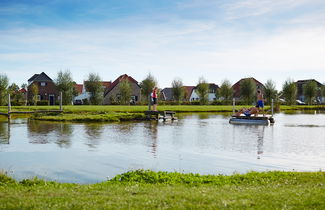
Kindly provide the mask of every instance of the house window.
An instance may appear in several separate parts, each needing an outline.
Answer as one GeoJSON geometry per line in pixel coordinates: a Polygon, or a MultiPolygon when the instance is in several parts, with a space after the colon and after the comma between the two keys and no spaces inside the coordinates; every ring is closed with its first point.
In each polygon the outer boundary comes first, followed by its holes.
{"type": "Polygon", "coordinates": [[[41,82],[41,86],[43,87],[46,86],[46,82],[41,82]]]}
{"type": "Polygon", "coordinates": [[[40,101],[41,100],[41,96],[39,95],[37,95],[37,100],[40,101]]]}

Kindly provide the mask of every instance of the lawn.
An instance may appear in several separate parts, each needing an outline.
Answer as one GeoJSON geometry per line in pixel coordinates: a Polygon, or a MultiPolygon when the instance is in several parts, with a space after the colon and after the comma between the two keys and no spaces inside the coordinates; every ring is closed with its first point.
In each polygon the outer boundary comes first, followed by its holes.
{"type": "Polygon", "coordinates": [[[237,174],[229,176],[217,175],[206,175],[156,172],[139,170],[125,173],[105,182],[85,185],[66,183],[49,182],[37,179],[16,181],[4,174],[0,174],[0,209],[158,209],[253,209],[325,209],[325,172],[251,172],[243,175],[237,174]]]}

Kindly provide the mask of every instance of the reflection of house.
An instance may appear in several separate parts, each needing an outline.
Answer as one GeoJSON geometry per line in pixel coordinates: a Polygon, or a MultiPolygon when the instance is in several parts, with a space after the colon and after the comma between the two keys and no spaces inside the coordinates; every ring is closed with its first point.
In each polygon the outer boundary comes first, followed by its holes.
{"type": "Polygon", "coordinates": [[[57,99],[58,101],[59,97],[59,93],[56,87],[56,86],[51,78],[43,72],[40,74],[34,74],[28,81],[28,100],[32,100],[33,96],[32,94],[31,87],[33,84],[37,85],[38,89],[38,100],[47,100],[49,101],[49,105],[54,105],[57,99]]]}
{"type": "Polygon", "coordinates": [[[299,80],[296,82],[297,88],[297,99],[303,102],[305,102],[304,90],[304,86],[309,82],[315,82],[317,86],[317,93],[316,98],[317,102],[324,102],[325,99],[322,97],[321,93],[321,89],[323,85],[319,82],[314,79],[309,79],[307,80],[299,80]]]}
{"type": "MultiPolygon", "coordinates": [[[[88,102],[91,96],[91,94],[90,93],[86,91],[85,85],[87,82],[88,81],[84,81],[84,84],[75,84],[75,89],[78,93],[78,96],[74,97],[74,101],[73,99],[74,104],[82,104],[84,100],[88,100],[88,102]]],[[[111,82],[106,81],[102,81],[101,84],[102,84],[103,92],[110,86],[111,82]]]]}
{"type": "MultiPolygon", "coordinates": [[[[209,101],[215,101],[217,99],[216,94],[219,87],[219,86],[213,83],[209,83],[208,102],[209,101]]],[[[200,100],[200,98],[196,91],[197,87],[196,85],[196,87],[192,89],[192,92],[190,96],[190,101],[196,101],[200,100]]]]}
{"type": "Polygon", "coordinates": [[[264,92],[264,88],[265,88],[263,84],[254,78],[244,78],[240,80],[232,86],[233,90],[233,97],[236,99],[240,99],[241,95],[240,97],[240,88],[241,90],[240,86],[242,82],[246,79],[251,79],[256,85],[256,89],[260,89],[262,92],[263,94],[264,92]]]}
{"type": "Polygon", "coordinates": [[[104,100],[103,104],[108,105],[106,104],[111,104],[114,102],[119,101],[120,97],[121,97],[119,88],[122,81],[126,80],[130,83],[131,89],[131,96],[130,100],[131,100],[135,103],[139,102],[141,98],[141,88],[136,80],[126,74],[120,76],[105,90],[104,95],[104,100]]]}

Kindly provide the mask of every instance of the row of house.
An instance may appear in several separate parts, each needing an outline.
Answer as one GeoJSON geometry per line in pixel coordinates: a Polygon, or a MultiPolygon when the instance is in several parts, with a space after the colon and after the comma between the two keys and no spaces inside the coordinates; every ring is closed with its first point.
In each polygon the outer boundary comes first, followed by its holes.
{"type": "MultiPolygon", "coordinates": [[[[131,87],[131,96],[130,100],[135,104],[141,100],[141,88],[137,80],[127,74],[123,74],[113,81],[103,81],[101,82],[103,89],[104,97],[103,104],[105,105],[112,104],[114,101],[118,101],[121,97],[119,88],[122,81],[126,80],[130,83],[131,87]]],[[[28,100],[32,99],[33,95],[28,93],[31,93],[31,88],[32,84],[36,84],[39,90],[38,97],[39,100],[47,100],[50,105],[54,105],[59,98],[59,93],[53,81],[49,76],[43,72],[40,74],[34,74],[28,81],[28,87],[27,92],[28,100]]],[[[74,98],[74,104],[82,104],[83,101],[90,98],[90,93],[87,92],[85,88],[86,81],[82,84],[76,84],[75,88],[79,95],[74,98]]],[[[184,101],[198,101],[199,97],[196,92],[197,86],[184,86],[185,93],[184,96],[184,101]]],[[[297,87],[298,93],[297,99],[305,102],[305,98],[303,94],[303,86],[312,80],[297,80],[297,87]]],[[[216,94],[219,88],[219,86],[213,83],[209,83],[209,91],[208,98],[210,102],[218,99],[216,94]]],[[[172,88],[165,88],[161,90],[160,99],[166,101],[174,101],[172,90],[172,88]]],[[[240,86],[242,81],[248,78],[243,78],[237,82],[232,86],[233,90],[233,94],[234,98],[239,99],[240,97],[240,86]]],[[[264,85],[260,82],[254,78],[250,78],[256,84],[256,88],[263,91],[264,85]]],[[[318,87],[324,86],[316,80],[311,81],[315,81],[318,87]]],[[[324,102],[324,99],[321,100],[324,102]]]]}

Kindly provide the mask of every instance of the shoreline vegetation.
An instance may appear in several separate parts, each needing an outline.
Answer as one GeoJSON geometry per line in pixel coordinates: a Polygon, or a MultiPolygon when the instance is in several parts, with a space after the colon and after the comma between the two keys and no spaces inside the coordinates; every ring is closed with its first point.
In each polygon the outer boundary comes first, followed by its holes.
{"type": "MultiPolygon", "coordinates": [[[[69,106],[63,106],[63,113],[38,113],[27,115],[18,115],[13,114],[13,116],[18,116],[29,117],[35,120],[57,121],[78,122],[109,122],[132,121],[145,120],[146,118],[144,112],[148,110],[148,106],[125,106],[121,105],[99,106],[89,106],[85,105],[81,106],[69,106]]],[[[178,113],[194,113],[201,112],[222,113],[231,114],[234,106],[228,105],[162,105],[157,107],[159,111],[174,111],[178,113]]],[[[293,106],[287,106],[281,105],[281,111],[302,111],[325,110],[325,106],[321,105],[303,106],[299,105],[293,106]]],[[[10,109],[13,111],[24,111],[47,110],[59,110],[60,106],[14,106],[10,109]]],[[[7,107],[3,106],[0,108],[0,112],[7,113],[7,107]]],[[[265,110],[269,115],[271,112],[271,107],[266,105],[265,110]]],[[[234,109],[238,109],[249,106],[237,105],[234,109]]],[[[0,117],[5,118],[5,115],[0,117]]]]}
{"type": "Polygon", "coordinates": [[[325,172],[282,172],[278,171],[260,172],[250,172],[245,174],[221,175],[211,175],[187,174],[175,172],[156,172],[145,170],[137,170],[124,173],[104,182],[93,184],[60,183],[53,181],[47,181],[36,178],[17,181],[6,174],[0,172],[0,209],[111,209],[155,209],[159,208],[188,209],[240,209],[244,208],[263,209],[325,209],[325,172]]]}

